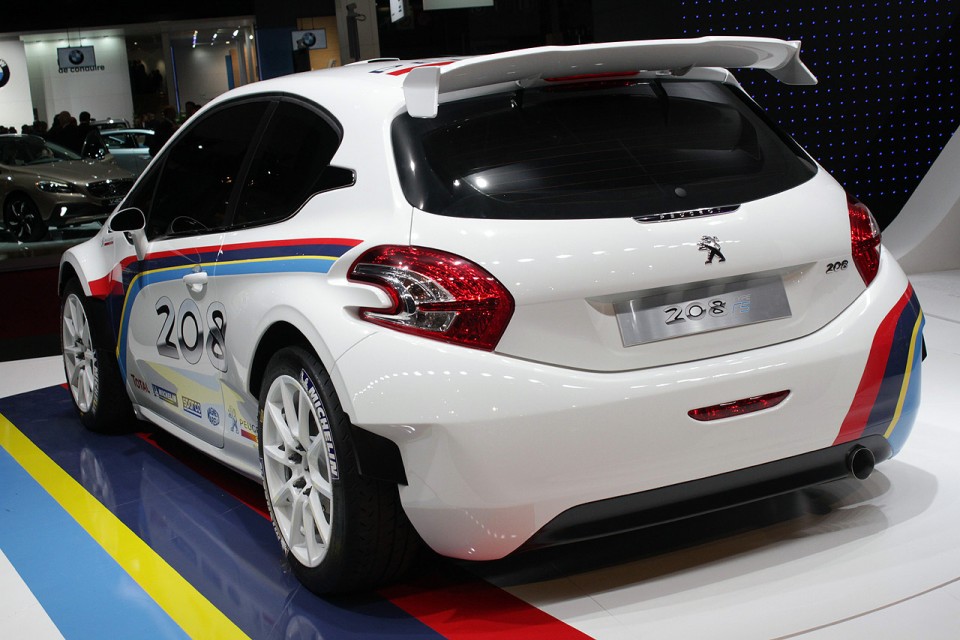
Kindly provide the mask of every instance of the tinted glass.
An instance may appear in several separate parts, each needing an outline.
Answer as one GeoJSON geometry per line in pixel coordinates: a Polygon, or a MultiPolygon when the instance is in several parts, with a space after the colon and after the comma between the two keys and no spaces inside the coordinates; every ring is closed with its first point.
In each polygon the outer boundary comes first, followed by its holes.
{"type": "Polygon", "coordinates": [[[289,217],[299,209],[310,196],[324,189],[324,173],[340,142],[340,133],[330,122],[317,112],[299,104],[281,101],[273,115],[255,155],[238,204],[234,225],[241,226],[269,223],[289,217]]]}
{"type": "Polygon", "coordinates": [[[12,135],[0,137],[0,164],[6,164],[12,166],[39,165],[72,160],[79,160],[80,156],[74,152],[56,144],[50,143],[37,136],[26,136],[12,135]]]}
{"type": "Polygon", "coordinates": [[[224,227],[230,198],[244,159],[268,102],[250,102],[224,108],[213,113],[191,127],[165,154],[158,187],[147,219],[147,235],[151,238],[166,235],[190,235],[224,227]]]}
{"type": "Polygon", "coordinates": [[[398,117],[392,128],[397,165],[408,202],[433,213],[465,217],[516,218],[594,218],[644,215],[737,204],[783,191],[810,179],[817,169],[792,141],[776,131],[739,91],[717,82],[634,82],[613,85],[582,84],[503,94],[441,105],[437,119],[415,119],[405,114],[398,117]]]}

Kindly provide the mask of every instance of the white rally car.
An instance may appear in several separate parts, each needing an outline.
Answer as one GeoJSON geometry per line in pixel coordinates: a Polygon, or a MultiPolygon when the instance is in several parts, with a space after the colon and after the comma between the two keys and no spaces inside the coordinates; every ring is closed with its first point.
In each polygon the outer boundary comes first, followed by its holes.
{"type": "Polygon", "coordinates": [[[391,580],[411,564],[421,540],[443,555],[484,561],[517,551],[630,529],[851,475],[862,478],[902,447],[917,414],[923,317],[910,283],[881,243],[874,218],[750,100],[726,68],[760,67],[787,84],[813,84],[816,80],[799,59],[799,43],[760,38],[712,38],[538,48],[463,59],[415,61],[378,60],[251,84],[212,101],[168,142],[97,236],[65,253],[61,268],[63,352],[70,388],[84,425],[101,432],[124,428],[134,414],[170,431],[214,458],[263,483],[277,533],[298,577],[315,592],[359,589],[391,580]]]}

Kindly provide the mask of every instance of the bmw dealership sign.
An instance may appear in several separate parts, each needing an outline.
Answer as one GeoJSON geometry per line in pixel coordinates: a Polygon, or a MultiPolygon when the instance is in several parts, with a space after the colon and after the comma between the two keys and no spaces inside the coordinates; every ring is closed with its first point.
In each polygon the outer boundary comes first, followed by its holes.
{"type": "Polygon", "coordinates": [[[0,59],[0,88],[4,87],[8,82],[10,78],[10,71],[8,66],[5,60],[0,59]]]}
{"type": "Polygon", "coordinates": [[[57,49],[58,63],[60,73],[73,73],[78,72],[101,71],[105,70],[104,65],[97,65],[95,53],[93,46],[79,46],[77,47],[61,47],[57,49]]]}

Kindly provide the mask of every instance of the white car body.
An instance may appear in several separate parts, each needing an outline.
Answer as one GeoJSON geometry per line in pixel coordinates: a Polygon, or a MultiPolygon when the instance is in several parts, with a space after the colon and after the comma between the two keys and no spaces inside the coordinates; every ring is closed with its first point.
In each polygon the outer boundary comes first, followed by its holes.
{"type": "MultiPolygon", "coordinates": [[[[259,478],[257,377],[264,337],[282,323],[297,328],[322,363],[352,424],[396,444],[407,481],[398,488],[403,509],[424,541],[442,555],[480,560],[500,558],[518,549],[569,510],[791,459],[875,434],[893,443],[882,459],[900,449],[916,414],[922,317],[907,279],[889,253],[881,253],[877,275],[867,287],[852,262],[846,193],[821,167],[799,187],[740,205],[732,212],[643,224],[630,217],[549,220],[468,218],[437,215],[410,204],[402,189],[391,139],[391,123],[402,114],[429,118],[449,102],[584,73],[635,71],[636,76],[715,81],[738,86],[724,66],[766,68],[787,82],[810,84],[815,80],[798,59],[799,44],[758,38],[706,38],[695,40],[544,48],[461,60],[377,61],[257,83],[230,92],[207,105],[193,123],[225,102],[283,91],[317,103],[339,120],[345,135],[330,164],[356,171],[355,185],[314,195],[297,214],[275,224],[146,241],[139,258],[127,232],[111,230],[109,222],[96,237],[66,252],[61,271],[78,276],[86,296],[114,302],[120,368],[136,413],[252,478],[259,478]],[[390,307],[391,299],[381,288],[350,278],[357,257],[377,245],[426,246],[461,255],[489,272],[508,289],[516,308],[493,351],[468,348],[384,328],[361,318],[358,309],[390,307]],[[792,313],[788,317],[625,347],[616,305],[691,287],[738,281],[759,275],[781,281],[792,313]],[[782,391],[790,392],[776,407],[704,423],[689,417],[689,411],[782,391]],[[876,388],[882,378],[896,392],[884,424],[851,425],[854,414],[872,411],[890,392],[876,388]],[[705,237],[718,237],[726,261],[706,264],[698,243],[705,237]],[[892,332],[891,324],[909,329],[906,341],[883,349],[879,335],[892,332]],[[190,352],[195,361],[158,357],[158,342],[190,352]],[[881,371],[891,350],[902,353],[903,364],[888,381],[881,371]],[[222,330],[225,345],[211,357],[203,340],[222,330]],[[181,324],[187,312],[200,319],[199,338],[181,324]],[[192,335],[178,344],[175,320],[192,335]]],[[[179,140],[181,130],[149,166],[138,186],[179,140]]],[[[571,529],[563,539],[585,538],[571,529]]]]}

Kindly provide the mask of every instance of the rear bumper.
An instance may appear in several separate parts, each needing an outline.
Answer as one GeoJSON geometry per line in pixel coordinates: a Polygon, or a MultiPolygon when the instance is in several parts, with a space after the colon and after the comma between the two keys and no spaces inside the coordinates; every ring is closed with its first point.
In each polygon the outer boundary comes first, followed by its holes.
{"type": "Polygon", "coordinates": [[[520,549],[525,550],[586,540],[612,534],[630,531],[731,507],[817,485],[854,476],[851,466],[854,454],[862,455],[859,450],[869,450],[875,463],[885,461],[894,454],[889,443],[883,436],[874,435],[848,443],[728,473],[634,494],[612,498],[571,508],[557,516],[531,537],[520,549]]]}
{"type": "MultiPolygon", "coordinates": [[[[809,336],[776,345],[705,360],[635,371],[600,373],[567,369],[433,342],[388,331],[377,332],[347,351],[331,372],[346,411],[356,425],[397,443],[409,484],[400,488],[400,498],[412,523],[430,547],[448,556],[481,560],[500,558],[527,544],[545,544],[534,535],[566,537],[544,528],[563,512],[616,498],[629,507],[635,500],[620,497],[657,491],[682,503],[685,490],[698,480],[705,487],[726,474],[801,456],[874,435],[893,443],[891,454],[899,449],[914,420],[917,405],[904,399],[919,394],[919,345],[912,377],[896,371],[912,348],[907,343],[880,344],[898,358],[887,358],[891,372],[875,356],[878,331],[891,324],[909,326],[911,305],[902,305],[910,285],[894,261],[885,257],[875,283],[831,323],[809,336]],[[776,408],[702,424],[688,417],[688,410],[787,389],[791,395],[776,408]]],[[[568,530],[563,519],[549,529],[568,530]]],[[[709,491],[695,500],[712,499],[709,491]]]]}

